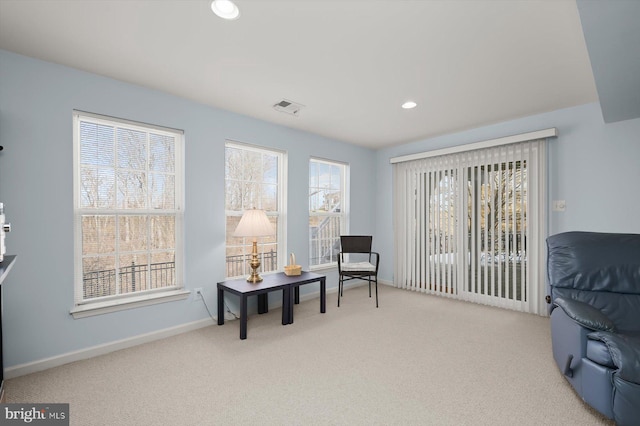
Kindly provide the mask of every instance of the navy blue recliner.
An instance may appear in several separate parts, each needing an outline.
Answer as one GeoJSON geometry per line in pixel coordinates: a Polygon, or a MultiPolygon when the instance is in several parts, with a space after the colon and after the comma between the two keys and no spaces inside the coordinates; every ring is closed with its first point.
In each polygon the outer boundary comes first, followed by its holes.
{"type": "Polygon", "coordinates": [[[624,234],[581,232],[567,232],[547,237],[548,277],[551,288],[552,309],[551,314],[551,331],[554,360],[569,382],[586,403],[621,426],[640,424],[640,234],[624,234]]]}

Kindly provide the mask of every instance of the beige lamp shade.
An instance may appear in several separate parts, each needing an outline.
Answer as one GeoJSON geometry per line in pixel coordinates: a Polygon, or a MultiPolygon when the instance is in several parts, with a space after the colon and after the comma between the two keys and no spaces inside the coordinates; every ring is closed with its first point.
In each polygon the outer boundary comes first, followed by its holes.
{"type": "Polygon", "coordinates": [[[245,211],[234,233],[234,236],[239,237],[261,237],[274,235],[275,231],[266,214],[263,210],[252,209],[245,211]]]}

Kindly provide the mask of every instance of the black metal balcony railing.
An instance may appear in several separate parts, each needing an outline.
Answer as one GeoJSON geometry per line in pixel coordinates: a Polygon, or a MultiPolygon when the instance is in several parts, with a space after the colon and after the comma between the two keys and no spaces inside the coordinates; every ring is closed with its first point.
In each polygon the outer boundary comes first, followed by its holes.
{"type": "Polygon", "coordinates": [[[310,265],[317,265],[326,263],[337,262],[337,256],[340,250],[341,218],[337,216],[327,216],[316,227],[310,227],[309,249],[310,251],[310,265]]]}
{"type": "MultiPolygon", "coordinates": [[[[175,283],[175,262],[164,262],[151,264],[137,265],[133,262],[130,266],[121,267],[119,273],[119,278],[120,294],[171,286],[175,283]]],[[[83,274],[83,291],[85,299],[112,295],[116,295],[116,270],[113,269],[87,272],[83,274]]]]}
{"type": "MultiPolygon", "coordinates": [[[[121,267],[119,273],[119,281],[120,291],[116,293],[116,270],[112,269],[87,272],[83,274],[83,299],[89,299],[119,294],[124,294],[139,291],[172,286],[175,282],[175,262],[164,262],[147,265],[137,265],[132,262],[131,266],[121,267]]],[[[251,254],[226,256],[226,277],[240,276],[249,273],[246,265],[250,260],[251,254]]],[[[261,255],[262,271],[267,272],[277,270],[277,251],[271,250],[261,255]]]]}

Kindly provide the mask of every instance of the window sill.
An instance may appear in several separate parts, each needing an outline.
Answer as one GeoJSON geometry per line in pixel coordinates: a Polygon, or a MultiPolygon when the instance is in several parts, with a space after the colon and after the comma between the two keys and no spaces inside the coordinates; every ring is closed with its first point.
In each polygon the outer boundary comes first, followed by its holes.
{"type": "Polygon", "coordinates": [[[127,298],[102,302],[87,303],[83,305],[79,305],[73,308],[70,312],[74,319],[78,319],[93,316],[130,309],[162,303],[186,299],[189,297],[190,291],[182,289],[165,292],[135,296],[127,298]]]}
{"type": "Polygon", "coordinates": [[[326,264],[322,265],[312,266],[309,267],[309,271],[314,271],[312,272],[318,271],[329,270],[333,270],[337,269],[338,265],[337,263],[333,263],[329,264],[326,264]]]}

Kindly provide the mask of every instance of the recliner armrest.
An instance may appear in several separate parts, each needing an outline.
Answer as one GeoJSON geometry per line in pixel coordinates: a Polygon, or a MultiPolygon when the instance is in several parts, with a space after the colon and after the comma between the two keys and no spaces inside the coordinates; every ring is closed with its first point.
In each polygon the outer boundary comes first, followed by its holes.
{"type": "Polygon", "coordinates": [[[588,339],[601,341],[607,346],[613,362],[618,368],[618,376],[625,380],[636,384],[640,384],[640,337],[596,331],[587,335],[588,339]]]}
{"type": "Polygon", "coordinates": [[[563,309],[564,312],[572,319],[584,327],[593,330],[615,332],[615,326],[611,320],[599,310],[596,308],[583,302],[577,300],[559,297],[554,300],[554,305],[563,309]]]}

